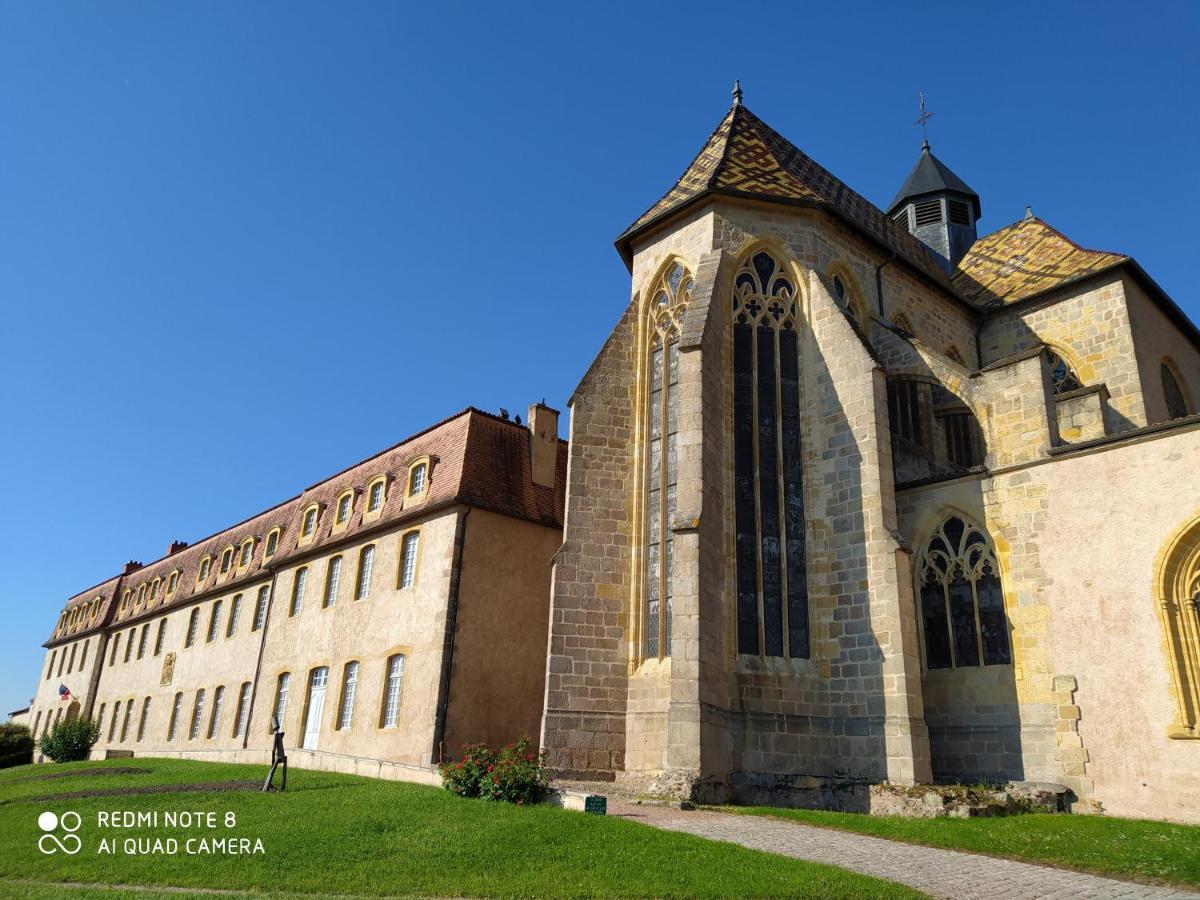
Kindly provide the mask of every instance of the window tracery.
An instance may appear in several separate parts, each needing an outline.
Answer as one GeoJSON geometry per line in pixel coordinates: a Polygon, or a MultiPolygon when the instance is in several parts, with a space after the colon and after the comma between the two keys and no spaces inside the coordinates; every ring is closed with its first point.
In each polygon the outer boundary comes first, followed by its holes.
{"type": "Polygon", "coordinates": [[[738,653],[808,659],[809,637],[804,505],[802,476],[796,286],[772,255],[761,251],[745,262],[735,275],[733,306],[733,423],[735,503],[735,564],[738,653]]]}
{"type": "Polygon", "coordinates": [[[1188,530],[1183,539],[1175,542],[1166,560],[1159,602],[1161,618],[1166,635],[1168,662],[1177,709],[1177,720],[1168,732],[1172,738],[1200,738],[1200,521],[1188,530]]]}
{"type": "Polygon", "coordinates": [[[690,302],[694,278],[680,262],[674,262],[655,286],[647,311],[646,331],[647,351],[645,432],[646,438],[645,542],[646,562],[645,568],[643,645],[646,658],[666,657],[671,654],[671,605],[674,556],[671,522],[676,510],[677,486],[677,462],[679,339],[682,317],[690,302]]]}
{"type": "Polygon", "coordinates": [[[957,515],[950,515],[929,540],[921,559],[918,577],[927,668],[958,668],[985,665],[1006,665],[1012,662],[999,568],[991,541],[982,530],[957,515]]]}
{"type": "Polygon", "coordinates": [[[1048,354],[1048,360],[1051,376],[1051,380],[1053,392],[1056,396],[1080,389],[1083,385],[1073,368],[1062,355],[1052,349],[1048,354]]]}

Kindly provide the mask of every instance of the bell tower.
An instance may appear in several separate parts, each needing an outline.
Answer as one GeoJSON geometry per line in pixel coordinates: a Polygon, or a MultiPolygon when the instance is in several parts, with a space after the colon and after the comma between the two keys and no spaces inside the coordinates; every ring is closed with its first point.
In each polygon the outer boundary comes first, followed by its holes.
{"type": "Polygon", "coordinates": [[[981,214],[980,198],[972,189],[933,154],[927,138],[923,143],[919,158],[887,211],[891,218],[906,229],[936,254],[939,262],[948,272],[952,271],[977,238],[976,223],[981,214]]]}

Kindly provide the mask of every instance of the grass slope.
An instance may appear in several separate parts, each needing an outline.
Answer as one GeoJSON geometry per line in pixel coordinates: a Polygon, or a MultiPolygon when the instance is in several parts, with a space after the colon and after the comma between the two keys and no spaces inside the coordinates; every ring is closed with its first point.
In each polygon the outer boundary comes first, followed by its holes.
{"type": "Polygon", "coordinates": [[[1058,815],[1036,814],[997,818],[945,819],[923,819],[763,807],[727,807],[725,811],[777,817],[795,821],[935,847],[968,851],[1050,864],[1098,874],[1195,886],[1200,885],[1200,827],[1093,815],[1058,815]]]}
{"type": "Polygon", "coordinates": [[[28,885],[19,881],[223,889],[300,894],[527,896],[681,896],[918,897],[903,887],[841,870],[654,829],[616,818],[594,817],[543,806],[522,808],[458,798],[433,788],[293,768],[287,794],[188,792],[52,799],[61,793],[260,778],[264,767],[141,759],[16,768],[0,771],[0,894],[37,897],[60,891],[62,896],[120,897],[134,893],[28,885]],[[97,811],[201,810],[237,814],[237,829],[185,833],[160,829],[102,829],[97,826],[97,811]],[[44,810],[81,813],[84,848],[77,856],[44,855],[37,849],[37,816],[44,810]],[[266,856],[185,855],[183,837],[212,835],[263,839],[266,856]],[[175,856],[102,855],[95,851],[101,838],[149,838],[180,837],[181,852],[175,856]],[[152,769],[146,774],[91,774],[34,781],[31,777],[73,770],[132,766],[152,769]]]}

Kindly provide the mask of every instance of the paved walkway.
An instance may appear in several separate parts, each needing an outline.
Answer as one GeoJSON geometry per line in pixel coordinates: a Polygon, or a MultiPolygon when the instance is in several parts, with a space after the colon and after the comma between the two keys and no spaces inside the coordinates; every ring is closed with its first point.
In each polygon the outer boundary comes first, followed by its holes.
{"type": "Polygon", "coordinates": [[[1182,898],[1197,900],[1200,894],[1178,889],[1157,887],[976,854],[920,846],[767,817],[702,811],[683,811],[668,806],[636,805],[611,797],[607,812],[652,826],[816,862],[824,863],[908,885],[934,897],[955,900],[1037,898],[1182,898]]]}

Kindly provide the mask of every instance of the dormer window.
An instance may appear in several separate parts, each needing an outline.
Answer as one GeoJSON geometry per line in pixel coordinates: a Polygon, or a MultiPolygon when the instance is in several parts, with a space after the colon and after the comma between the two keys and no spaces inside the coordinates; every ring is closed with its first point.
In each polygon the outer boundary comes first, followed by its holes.
{"type": "Polygon", "coordinates": [[[177,570],[171,573],[168,579],[167,588],[167,595],[169,596],[173,594],[177,587],[180,572],[177,570]]]}
{"type": "Polygon", "coordinates": [[[347,491],[338,498],[335,516],[335,525],[344,525],[348,523],[352,509],[353,499],[353,491],[347,491]]]}
{"type": "Polygon", "coordinates": [[[383,479],[379,479],[371,485],[369,490],[367,512],[373,512],[378,511],[382,506],[384,498],[384,491],[385,483],[383,479]]]}
{"type": "Polygon", "coordinates": [[[264,551],[264,561],[273,557],[277,551],[279,542],[280,532],[280,528],[275,528],[267,535],[266,544],[264,551]]]}
{"type": "Polygon", "coordinates": [[[137,589],[137,598],[135,608],[139,610],[144,606],[147,589],[147,585],[144,583],[137,589]]]}
{"type": "Polygon", "coordinates": [[[311,539],[315,534],[319,510],[318,506],[314,504],[305,511],[303,518],[301,533],[302,538],[311,539]]]}
{"type": "Polygon", "coordinates": [[[238,562],[238,569],[245,569],[251,562],[253,557],[254,539],[248,538],[241,545],[238,562]]]}
{"type": "Polygon", "coordinates": [[[199,566],[197,578],[197,584],[202,585],[206,582],[209,576],[211,567],[211,556],[205,556],[201,561],[199,566]]]}
{"type": "Polygon", "coordinates": [[[224,575],[224,574],[228,573],[232,565],[234,550],[232,547],[228,547],[221,553],[220,574],[224,575]]]}
{"type": "Polygon", "coordinates": [[[410,472],[408,494],[410,497],[419,495],[425,492],[427,482],[428,464],[425,462],[420,462],[413,466],[410,472]]]}

